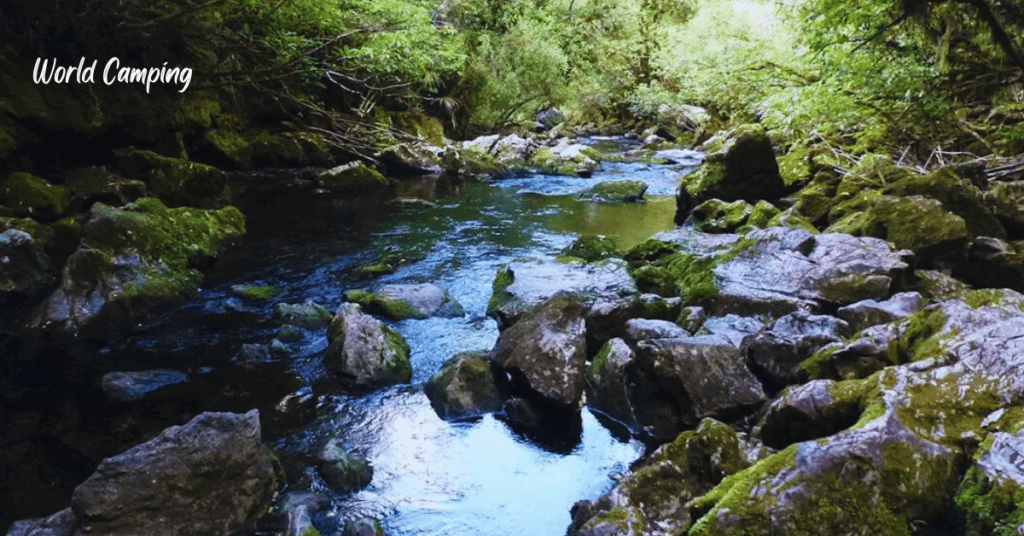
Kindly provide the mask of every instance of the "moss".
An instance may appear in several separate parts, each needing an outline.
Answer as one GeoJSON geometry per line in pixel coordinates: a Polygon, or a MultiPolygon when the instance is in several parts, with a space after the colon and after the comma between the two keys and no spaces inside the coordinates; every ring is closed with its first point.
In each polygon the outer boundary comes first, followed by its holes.
{"type": "Polygon", "coordinates": [[[235,285],[231,287],[232,292],[242,297],[254,300],[266,300],[276,296],[281,292],[278,287],[271,285],[235,285]]]}
{"type": "Polygon", "coordinates": [[[381,328],[384,334],[385,340],[392,355],[391,359],[385,363],[382,372],[382,378],[386,383],[407,382],[411,379],[412,369],[409,360],[410,348],[404,338],[386,325],[382,325],[381,328]]]}
{"type": "Polygon", "coordinates": [[[1017,528],[1024,523],[1024,488],[1011,481],[992,481],[976,467],[972,467],[965,475],[956,493],[954,500],[956,507],[964,514],[966,527],[963,533],[967,536],[1017,536],[1019,533],[1017,528]]]}
{"type": "Polygon", "coordinates": [[[922,195],[940,201],[945,209],[961,217],[964,221],[971,236],[986,236],[1000,238],[1005,238],[1007,233],[984,201],[981,192],[969,182],[960,177],[953,168],[941,168],[927,175],[908,173],[885,189],[883,193],[900,196],[922,195]]]}
{"type": "Polygon", "coordinates": [[[662,257],[676,253],[682,249],[680,245],[650,238],[628,250],[624,258],[629,264],[630,269],[634,269],[646,264],[656,261],[662,257]]]}
{"type": "Polygon", "coordinates": [[[716,199],[711,199],[700,204],[692,210],[688,219],[698,231],[711,233],[722,232],[732,232],[745,224],[752,213],[753,207],[744,201],[736,201],[729,203],[716,199]]]}
{"type": "Polygon", "coordinates": [[[510,269],[506,266],[502,266],[498,270],[492,284],[492,293],[488,303],[487,312],[490,315],[508,303],[513,298],[505,291],[514,281],[514,275],[510,269]]]}
{"type": "Polygon", "coordinates": [[[611,202],[626,202],[641,201],[648,187],[646,183],[642,181],[632,180],[601,182],[578,196],[582,199],[587,199],[596,201],[611,202]]]}
{"type": "Polygon", "coordinates": [[[811,222],[795,213],[794,209],[789,209],[784,212],[779,212],[769,220],[766,226],[771,227],[777,226],[805,230],[813,234],[818,234],[818,230],[811,222]]]}
{"type": "Polygon", "coordinates": [[[313,526],[311,525],[302,532],[300,536],[321,536],[321,533],[313,526]]]}
{"type": "Polygon", "coordinates": [[[581,237],[575,241],[568,247],[562,251],[562,255],[565,255],[578,258],[587,262],[591,262],[621,256],[621,252],[613,240],[605,236],[589,234],[581,237]]]}
{"type": "Polygon", "coordinates": [[[964,297],[964,300],[971,309],[977,309],[986,306],[991,306],[999,304],[1004,296],[1004,291],[999,289],[984,289],[982,290],[974,290],[968,291],[964,297]]]}
{"type": "Polygon", "coordinates": [[[319,178],[322,182],[324,187],[335,192],[345,192],[379,188],[389,184],[389,180],[376,170],[360,162],[354,162],[331,169],[320,174],[319,178]]]}
{"type": "Polygon", "coordinates": [[[816,379],[838,379],[840,376],[837,370],[833,357],[836,347],[827,347],[817,352],[810,357],[801,362],[797,369],[797,374],[802,381],[808,381],[816,379]]]}
{"type": "Polygon", "coordinates": [[[772,478],[785,468],[795,464],[797,443],[759,461],[746,469],[726,477],[706,494],[691,501],[687,504],[695,520],[689,534],[695,536],[708,533],[709,527],[720,510],[727,507],[732,515],[742,515],[747,512],[758,517],[766,516],[767,512],[759,513],[751,509],[752,498],[755,488],[769,483],[772,478]]]}
{"type": "Polygon", "coordinates": [[[906,427],[924,437],[930,437],[942,444],[959,449],[973,449],[984,434],[981,424],[986,417],[1001,406],[1001,397],[996,384],[976,376],[966,379],[953,374],[927,383],[907,387],[906,394],[909,398],[909,404],[896,407],[896,415],[906,427]],[[971,393],[967,397],[962,393],[971,393]]]}
{"type": "Polygon", "coordinates": [[[803,145],[794,145],[787,153],[777,159],[780,175],[787,186],[803,183],[811,179],[811,150],[807,147],[803,145]]]}
{"type": "Polygon", "coordinates": [[[952,336],[952,332],[944,337],[936,337],[945,328],[946,320],[945,311],[940,307],[931,306],[916,312],[907,318],[908,325],[903,331],[897,344],[897,352],[901,362],[912,362],[934,357],[938,358],[944,356],[945,351],[941,340],[952,336]]]}
{"type": "Polygon", "coordinates": [[[19,217],[31,216],[38,219],[50,220],[59,218],[67,212],[70,194],[66,188],[52,185],[43,179],[27,173],[16,172],[9,175],[0,185],[0,202],[14,210],[19,217]]]}
{"type": "Polygon", "coordinates": [[[252,165],[253,148],[249,141],[243,136],[236,132],[224,129],[215,129],[213,130],[207,130],[204,134],[204,138],[215,150],[222,157],[231,162],[238,168],[247,168],[252,165]]]}
{"type": "Polygon", "coordinates": [[[362,275],[376,276],[381,275],[394,273],[395,269],[391,265],[384,261],[377,261],[379,262],[361,265],[354,269],[354,273],[362,275]]]}
{"type": "Polygon", "coordinates": [[[817,290],[827,302],[846,304],[852,303],[875,296],[879,296],[888,294],[891,281],[888,277],[880,276],[869,276],[861,274],[852,274],[827,280],[818,283],[817,290]]]}
{"type": "Polygon", "coordinates": [[[760,199],[753,207],[746,223],[750,226],[758,228],[763,228],[770,227],[773,220],[782,213],[780,210],[768,202],[760,199]]]}

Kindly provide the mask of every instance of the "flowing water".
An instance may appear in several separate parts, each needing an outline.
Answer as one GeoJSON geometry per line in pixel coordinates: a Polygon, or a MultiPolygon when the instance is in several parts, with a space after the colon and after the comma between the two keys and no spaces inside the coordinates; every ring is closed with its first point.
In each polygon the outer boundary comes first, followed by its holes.
{"type": "MultiPolygon", "coordinates": [[[[625,249],[671,226],[675,205],[672,197],[682,170],[679,166],[633,163],[606,163],[590,179],[530,174],[489,180],[449,181],[430,179],[403,182],[393,195],[345,201],[312,200],[309,195],[273,193],[259,196],[247,211],[250,243],[232,258],[224,259],[211,274],[199,298],[119,346],[103,350],[111,367],[172,368],[189,372],[192,382],[180,397],[195,397],[195,410],[244,410],[257,405],[268,422],[263,437],[277,450],[289,471],[290,489],[310,489],[328,496],[330,506],[312,518],[323,534],[337,534],[343,520],[368,515],[380,518],[388,535],[563,535],[570,520],[569,509],[576,500],[595,498],[612,487],[614,474],[622,472],[644,451],[641,443],[613,434],[585,409],[578,429],[542,438],[521,434],[494,415],[462,422],[445,422],[436,416],[420,387],[449,357],[462,350],[489,350],[498,338],[496,324],[484,315],[496,269],[518,257],[553,257],[584,233],[604,234],[625,249]],[[410,343],[413,374],[411,384],[379,389],[369,393],[347,394],[333,387],[319,360],[327,343],[323,328],[305,330],[303,340],[289,344],[294,354],[258,359],[237,357],[243,343],[269,343],[277,327],[270,319],[274,303],[314,300],[333,310],[341,303],[344,290],[381,284],[431,282],[448,289],[467,311],[463,318],[412,320],[390,323],[410,343]],[[324,485],[309,462],[319,444],[336,436],[371,460],[375,470],[372,484],[356,494],[336,494],[324,485]],[[647,203],[594,203],[577,200],[577,193],[597,183],[626,178],[648,182],[647,203]],[[276,402],[290,393],[309,402],[307,416],[296,422],[272,419],[276,402]],[[273,284],[283,291],[265,303],[233,296],[232,284],[273,284]],[[375,278],[356,275],[355,268],[383,256],[400,260],[394,273],[375,278]],[[388,197],[419,198],[428,203],[388,202],[388,197]]],[[[608,147],[609,140],[588,140],[608,147]]]]}

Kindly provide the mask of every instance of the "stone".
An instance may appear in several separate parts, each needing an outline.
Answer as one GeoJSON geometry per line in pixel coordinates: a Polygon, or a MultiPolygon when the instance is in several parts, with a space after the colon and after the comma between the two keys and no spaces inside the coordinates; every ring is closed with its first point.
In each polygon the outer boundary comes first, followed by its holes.
{"type": "Polygon", "coordinates": [[[357,160],[328,169],[317,175],[318,186],[334,193],[339,193],[380,188],[389,185],[389,180],[376,170],[357,160]]]}
{"type": "Polygon", "coordinates": [[[346,300],[360,304],[367,313],[381,315],[389,319],[398,320],[413,318],[427,318],[433,316],[448,318],[460,317],[465,314],[461,305],[444,289],[429,283],[420,284],[396,284],[386,285],[373,292],[359,291],[349,291],[345,293],[346,300]]]}
{"type": "Polygon", "coordinates": [[[771,143],[763,127],[756,124],[740,125],[730,132],[720,132],[703,144],[705,155],[704,163],[684,178],[677,193],[677,210],[675,220],[677,224],[682,224],[690,214],[693,207],[710,199],[719,199],[728,202],[742,200],[752,203],[762,199],[771,200],[781,197],[785,189],[771,143]]]}
{"type": "Polygon", "coordinates": [[[843,383],[822,379],[811,381],[805,384],[787,387],[768,407],[758,426],[759,435],[766,446],[777,449],[782,449],[792,444],[829,436],[839,432],[855,424],[860,416],[860,400],[864,386],[852,380],[843,383]]]}
{"type": "Polygon", "coordinates": [[[147,188],[143,181],[129,179],[108,171],[105,167],[89,167],[74,170],[68,173],[65,179],[65,185],[68,189],[70,194],[70,205],[74,212],[86,212],[94,203],[99,202],[112,206],[123,206],[146,196],[147,188]]]}
{"type": "Polygon", "coordinates": [[[811,315],[805,312],[796,312],[778,319],[769,331],[762,331],[744,339],[739,349],[747,359],[747,365],[763,383],[770,392],[774,392],[787,385],[798,382],[800,377],[799,366],[821,348],[829,344],[841,342],[843,337],[851,332],[848,323],[827,315],[811,315]]]}
{"type": "Polygon", "coordinates": [[[999,432],[992,433],[984,447],[976,454],[974,464],[967,472],[956,494],[955,505],[965,515],[966,534],[997,534],[1001,532],[1018,532],[1022,523],[1022,507],[1018,498],[1024,491],[1024,432],[1019,431],[1015,433],[999,432]]]}
{"type": "Polygon", "coordinates": [[[69,206],[69,193],[66,187],[56,186],[37,176],[22,172],[14,172],[0,182],[0,204],[12,209],[18,217],[31,217],[38,220],[49,221],[58,219],[67,213],[69,206]]]}
{"type": "Polygon", "coordinates": [[[586,355],[586,328],[583,316],[583,306],[579,297],[567,292],[559,292],[500,334],[492,355],[492,361],[499,369],[510,376],[512,394],[536,399],[562,410],[576,411],[580,408],[583,392],[586,355]]]}
{"type": "Polygon", "coordinates": [[[626,330],[627,339],[633,342],[637,342],[643,340],[686,337],[690,335],[685,329],[673,322],[654,319],[634,318],[626,322],[626,330]]]}
{"type": "Polygon", "coordinates": [[[142,181],[147,185],[149,194],[173,205],[190,206],[205,208],[219,208],[231,203],[233,191],[241,189],[229,187],[238,180],[234,176],[215,167],[179,158],[163,156],[151,151],[128,148],[115,151],[118,172],[130,178],[142,181]]]}
{"type": "Polygon", "coordinates": [[[979,287],[1000,288],[1008,288],[1024,293],[1024,241],[1008,242],[994,237],[977,237],[969,247],[967,264],[961,273],[965,279],[979,287]]]}
{"type": "Polygon", "coordinates": [[[644,423],[641,416],[634,411],[633,400],[634,394],[630,384],[631,376],[637,369],[635,353],[627,343],[619,338],[611,338],[596,355],[586,369],[586,386],[587,402],[589,407],[628,427],[633,433],[638,434],[643,432],[644,423]]]}
{"type": "Polygon", "coordinates": [[[446,420],[452,420],[478,416],[500,410],[505,398],[496,383],[489,361],[489,352],[466,352],[458,354],[445,362],[439,370],[427,380],[423,388],[425,393],[438,416],[446,420]]]}
{"type": "Polygon", "coordinates": [[[372,481],[373,469],[368,459],[353,455],[346,447],[340,439],[330,439],[319,452],[316,459],[318,472],[324,480],[332,489],[340,491],[357,491],[367,486],[372,481]]]}
{"type": "Polygon", "coordinates": [[[654,152],[651,156],[652,159],[657,159],[664,160],[666,164],[688,166],[695,166],[700,164],[704,159],[704,153],[690,149],[665,149],[654,152]]]}
{"type": "Polygon", "coordinates": [[[588,262],[592,262],[602,260],[609,258],[621,258],[622,253],[612,239],[602,235],[587,234],[582,236],[566,248],[561,251],[561,256],[578,259],[588,262]]]}
{"type": "Polygon", "coordinates": [[[82,337],[104,337],[136,329],[142,321],[171,303],[196,295],[201,278],[200,269],[209,267],[221,253],[241,242],[245,234],[244,217],[234,206],[212,211],[185,207],[169,209],[156,199],[142,198],[120,209],[97,203],[93,205],[83,231],[82,246],[67,259],[57,288],[32,315],[29,321],[30,329],[51,333],[62,339],[82,337]]]}
{"type": "Polygon", "coordinates": [[[440,174],[443,170],[440,164],[442,150],[438,147],[425,143],[400,143],[385,149],[373,156],[378,160],[382,162],[391,175],[425,175],[440,174]]]}
{"type": "Polygon", "coordinates": [[[341,536],[385,536],[379,522],[375,519],[369,518],[361,518],[346,522],[341,536]]]}
{"type": "Polygon", "coordinates": [[[854,332],[858,332],[875,325],[887,323],[909,316],[923,307],[924,303],[922,296],[916,292],[906,292],[896,294],[884,301],[866,300],[842,307],[837,311],[837,315],[848,323],[854,332]]]}
{"type": "Polygon", "coordinates": [[[71,499],[72,509],[78,521],[75,534],[135,535],[144,534],[155,536],[240,533],[251,530],[270,505],[273,494],[282,483],[276,471],[271,452],[261,441],[258,411],[254,410],[243,415],[227,413],[203,413],[182,426],[168,428],[155,438],[116,456],[103,460],[93,475],[75,489],[71,499]]]}
{"type": "Polygon", "coordinates": [[[70,507],[44,518],[35,520],[20,520],[13,523],[7,532],[7,536],[73,536],[75,527],[75,515],[70,507]]]}
{"type": "Polygon", "coordinates": [[[152,397],[160,389],[169,386],[188,382],[188,375],[182,372],[170,370],[150,370],[135,372],[110,372],[104,375],[101,382],[103,393],[110,402],[128,402],[152,397]]]}
{"type": "Polygon", "coordinates": [[[356,388],[370,388],[399,383],[407,383],[411,378],[412,370],[409,361],[409,346],[401,336],[375,318],[363,313],[357,304],[345,303],[338,310],[328,329],[328,346],[324,355],[325,366],[341,378],[346,385],[356,388]]]}
{"type": "Polygon", "coordinates": [[[629,273],[625,262],[618,259],[608,259],[603,261],[587,263],[577,262],[560,262],[544,260],[518,260],[499,268],[492,286],[493,290],[487,308],[487,315],[496,319],[501,330],[515,324],[523,314],[536,307],[560,291],[569,292],[579,297],[587,307],[599,301],[615,302],[638,294],[637,285],[629,273]]]}
{"type": "Polygon", "coordinates": [[[583,144],[571,143],[565,139],[560,139],[556,145],[549,147],[541,147],[533,153],[530,164],[542,172],[546,173],[587,177],[598,167],[599,153],[594,149],[583,144]]]}
{"type": "Polygon", "coordinates": [[[637,180],[619,180],[599,183],[591,188],[579,194],[580,199],[602,202],[641,202],[648,186],[645,182],[637,180]]]}
{"type": "Polygon", "coordinates": [[[762,331],[766,327],[759,319],[729,314],[724,316],[706,318],[702,323],[701,330],[696,334],[710,334],[722,337],[738,349],[746,338],[762,331]]]}
{"type": "Polygon", "coordinates": [[[751,215],[753,207],[748,203],[741,200],[729,203],[716,199],[710,199],[693,208],[684,224],[693,225],[698,231],[708,233],[732,233],[747,223],[748,219],[751,215]]]}
{"type": "Polygon", "coordinates": [[[310,328],[320,328],[328,326],[331,322],[334,316],[325,307],[311,300],[301,304],[279,303],[275,305],[274,319],[284,324],[289,325],[310,328]]]}

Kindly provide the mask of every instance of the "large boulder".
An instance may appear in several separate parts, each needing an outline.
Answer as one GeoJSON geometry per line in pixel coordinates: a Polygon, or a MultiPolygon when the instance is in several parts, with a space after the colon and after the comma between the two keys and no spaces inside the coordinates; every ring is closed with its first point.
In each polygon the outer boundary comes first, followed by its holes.
{"type": "Polygon", "coordinates": [[[571,143],[565,139],[561,139],[556,145],[549,147],[540,147],[532,156],[530,164],[545,173],[564,175],[590,176],[598,166],[599,154],[594,148],[578,143],[571,143]]]}
{"type": "Polygon", "coordinates": [[[424,385],[423,389],[436,413],[443,419],[447,420],[473,417],[500,410],[505,398],[497,384],[490,363],[488,352],[463,352],[445,362],[442,366],[424,385]]]}
{"type": "Polygon", "coordinates": [[[560,291],[570,292],[578,296],[588,305],[601,301],[615,301],[638,294],[636,284],[627,270],[626,263],[618,259],[609,259],[592,263],[574,262],[560,262],[545,260],[518,260],[499,268],[493,283],[493,289],[486,313],[497,320],[500,328],[504,329],[513,324],[523,315],[560,291]]]}
{"type": "Polygon", "coordinates": [[[245,234],[244,217],[234,206],[216,210],[204,210],[184,207],[169,209],[156,199],[143,198],[120,209],[97,203],[92,206],[80,248],[66,261],[58,288],[36,311],[30,321],[30,328],[51,332],[62,337],[104,337],[132,328],[167,304],[196,294],[201,278],[198,269],[208,267],[226,249],[241,242],[245,234]]]}
{"type": "Polygon", "coordinates": [[[509,375],[513,395],[536,400],[562,410],[575,411],[580,408],[584,386],[584,368],[586,364],[586,328],[583,316],[584,311],[580,298],[570,293],[560,292],[501,333],[493,351],[492,361],[500,370],[509,375]]]}
{"type": "Polygon", "coordinates": [[[763,127],[756,124],[740,125],[730,132],[720,132],[703,144],[706,155],[704,163],[692,173],[684,177],[677,194],[676,224],[681,224],[686,220],[694,206],[710,199],[720,199],[724,201],[744,200],[753,203],[759,200],[773,200],[782,196],[785,188],[771,143],[763,127]]]}
{"type": "Polygon", "coordinates": [[[638,245],[626,255],[633,275],[641,289],[683,297],[685,304],[701,305],[711,314],[770,314],[781,316],[797,310],[817,311],[866,299],[883,299],[905,288],[911,256],[909,252],[893,250],[887,242],[878,239],[837,234],[813,235],[806,230],[781,228],[757,229],[742,238],[729,234],[707,235],[683,228],[675,231],[656,235],[655,240],[638,245]]]}
{"type": "Polygon", "coordinates": [[[360,304],[367,313],[380,315],[396,320],[437,316],[448,318],[464,316],[464,309],[447,291],[433,284],[423,283],[421,284],[398,284],[386,285],[373,292],[361,291],[349,291],[345,293],[346,300],[360,304]]]}
{"type": "Polygon", "coordinates": [[[371,482],[373,474],[373,468],[368,460],[349,451],[341,440],[335,438],[328,441],[318,453],[316,459],[318,472],[327,484],[333,489],[341,491],[356,491],[365,487],[371,482]]]}
{"type": "Polygon", "coordinates": [[[849,325],[844,321],[827,315],[810,315],[802,310],[785,316],[776,321],[770,330],[763,331],[744,339],[740,348],[747,360],[747,365],[761,380],[769,391],[774,392],[789,384],[795,383],[800,380],[799,368],[802,363],[821,348],[832,343],[839,343],[852,332],[849,325]]]}
{"type": "MultiPolygon", "coordinates": [[[[960,485],[955,498],[956,505],[965,516],[966,534],[996,534],[1017,532],[1021,525],[1024,506],[1019,499],[1024,493],[1024,431],[1011,432],[995,432],[975,456],[974,466],[969,469],[960,485]]],[[[1015,415],[1019,420],[1020,412],[1018,407],[1015,415]]],[[[999,420],[1004,416],[1000,413],[996,416],[999,420]]]]}
{"type": "Polygon", "coordinates": [[[242,187],[237,176],[225,172],[215,167],[179,158],[163,156],[152,151],[129,148],[115,151],[118,162],[117,167],[118,171],[128,177],[145,182],[150,193],[169,203],[206,208],[219,208],[228,204],[239,194],[242,187]]]}
{"type": "Polygon", "coordinates": [[[408,359],[410,350],[405,340],[390,328],[371,316],[364,314],[358,304],[346,303],[341,305],[328,329],[329,345],[325,352],[324,361],[327,368],[338,375],[346,385],[358,388],[375,387],[398,383],[407,383],[411,378],[412,370],[408,359]]]}
{"type": "Polygon", "coordinates": [[[440,166],[442,149],[426,143],[400,143],[386,149],[375,155],[375,158],[382,162],[390,174],[401,175],[413,175],[440,174],[444,169],[440,166]]]}
{"type": "Polygon", "coordinates": [[[77,520],[76,535],[92,534],[135,536],[142,534],[158,536],[243,533],[253,528],[257,520],[267,511],[274,493],[282,483],[276,470],[273,454],[260,440],[259,414],[254,410],[243,415],[227,413],[203,413],[182,426],[168,428],[152,440],[101,462],[93,475],[75,489],[71,499],[72,509],[77,520]]]}

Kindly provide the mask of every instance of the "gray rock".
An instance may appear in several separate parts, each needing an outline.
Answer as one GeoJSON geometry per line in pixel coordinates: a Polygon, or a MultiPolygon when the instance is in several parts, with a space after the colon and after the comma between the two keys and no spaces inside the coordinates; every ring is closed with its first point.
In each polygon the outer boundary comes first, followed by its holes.
{"type": "Polygon", "coordinates": [[[69,172],[63,184],[70,190],[70,204],[76,212],[86,212],[95,202],[101,202],[111,206],[121,206],[146,196],[146,184],[142,181],[129,179],[108,171],[105,167],[90,167],[77,169],[69,172]]]}
{"type": "Polygon", "coordinates": [[[495,365],[510,375],[513,389],[522,391],[556,407],[572,411],[578,410],[582,400],[586,354],[586,330],[582,306],[579,297],[565,292],[554,295],[533,312],[529,313],[511,327],[502,332],[496,344],[492,358],[495,365]]]}
{"type": "Polygon", "coordinates": [[[897,293],[887,300],[882,301],[870,300],[865,300],[840,308],[837,312],[838,317],[849,323],[854,332],[858,332],[875,325],[888,323],[908,316],[922,308],[924,304],[921,295],[916,292],[897,293]]]}
{"type": "Polygon", "coordinates": [[[798,368],[802,362],[826,345],[840,342],[850,331],[848,324],[842,320],[826,315],[813,315],[799,310],[777,320],[770,331],[764,331],[745,338],[740,347],[741,352],[746,356],[748,367],[763,381],[767,389],[773,392],[785,386],[800,381],[800,374],[798,368]]]}
{"type": "Polygon", "coordinates": [[[690,334],[680,326],[672,322],[664,320],[635,318],[626,321],[626,334],[629,340],[634,342],[643,340],[654,339],[688,337],[690,334]]]}
{"type": "Polygon", "coordinates": [[[316,530],[312,523],[309,511],[307,505],[301,504],[294,508],[288,512],[288,524],[285,532],[285,536],[309,536],[309,529],[316,530]]]}
{"type": "Polygon", "coordinates": [[[365,487],[372,481],[373,469],[368,459],[354,455],[346,449],[341,439],[330,439],[317,455],[317,470],[326,483],[333,489],[343,491],[356,491],[365,487]]]}
{"type": "Polygon", "coordinates": [[[971,245],[968,252],[968,262],[963,271],[965,279],[979,287],[1010,288],[1019,292],[1024,291],[1024,241],[1008,242],[997,238],[987,237],[977,237],[971,245]]]}
{"type": "Polygon", "coordinates": [[[12,524],[7,533],[7,536],[73,536],[75,527],[75,517],[71,508],[67,508],[45,518],[32,520],[19,520],[12,524]]]}
{"type": "Polygon", "coordinates": [[[577,295],[587,307],[599,301],[617,302],[621,299],[639,294],[635,282],[629,274],[625,262],[618,259],[609,259],[590,263],[572,262],[564,263],[552,261],[526,260],[512,262],[499,269],[494,281],[492,293],[486,313],[497,320],[501,329],[511,326],[526,312],[539,305],[559,291],[564,291],[577,295]]]}
{"type": "Polygon", "coordinates": [[[101,384],[105,397],[112,402],[126,402],[146,398],[161,388],[172,385],[188,382],[188,375],[182,372],[169,370],[150,370],[135,372],[111,372],[104,375],[101,384]]]}
{"type": "Polygon", "coordinates": [[[740,347],[745,338],[760,332],[765,328],[764,324],[756,318],[739,316],[733,314],[729,314],[721,317],[713,317],[707,318],[703,321],[700,333],[704,333],[721,336],[734,346],[740,347]]]}
{"type": "Polygon", "coordinates": [[[691,334],[696,334],[702,327],[707,318],[706,314],[703,308],[698,306],[691,306],[682,308],[678,317],[676,323],[680,325],[691,334]]]}
{"type": "Polygon", "coordinates": [[[368,314],[379,314],[391,319],[422,318],[437,316],[448,318],[459,317],[465,314],[461,305],[444,289],[429,283],[420,284],[399,284],[385,285],[374,292],[348,291],[345,295],[347,300],[361,305],[368,314]]]}
{"type": "Polygon", "coordinates": [[[704,153],[690,149],[666,149],[657,151],[650,156],[654,159],[660,159],[665,160],[667,164],[676,164],[686,166],[694,166],[700,164],[704,159],[704,153]]]}
{"type": "Polygon", "coordinates": [[[379,522],[376,519],[368,518],[362,518],[346,522],[341,536],[385,536],[379,522]]]}
{"type": "Polygon", "coordinates": [[[852,329],[847,320],[825,315],[815,315],[802,311],[798,311],[779,318],[772,326],[771,330],[779,335],[802,337],[820,337],[828,339],[840,339],[849,335],[859,329],[852,329]]]}
{"type": "Polygon", "coordinates": [[[505,398],[496,384],[489,362],[489,352],[465,352],[457,355],[445,362],[442,366],[424,385],[424,391],[435,411],[442,419],[449,420],[476,416],[500,410],[505,398]]]}
{"type": "Polygon", "coordinates": [[[815,380],[802,385],[788,387],[771,403],[759,424],[759,434],[765,445],[773,448],[780,449],[794,443],[816,439],[834,434],[854,424],[860,416],[860,400],[857,392],[837,388],[838,383],[830,380],[815,380]]]}
{"type": "Polygon", "coordinates": [[[325,352],[324,361],[327,368],[341,377],[344,382],[353,387],[374,387],[398,383],[407,383],[411,378],[412,369],[408,359],[410,347],[401,336],[375,318],[362,313],[358,304],[346,303],[340,307],[328,330],[329,345],[325,352]]]}
{"type": "Polygon", "coordinates": [[[837,345],[833,350],[831,358],[831,365],[834,370],[836,379],[854,379],[865,378],[876,371],[892,364],[889,352],[899,337],[900,333],[899,326],[892,324],[882,324],[867,328],[859,333],[856,338],[849,342],[837,345]]]}
{"type": "Polygon", "coordinates": [[[426,143],[402,143],[389,147],[374,156],[385,165],[389,173],[400,175],[426,175],[439,174],[444,170],[440,164],[442,149],[426,143]]]}
{"type": "Polygon", "coordinates": [[[579,194],[580,199],[604,202],[636,202],[643,201],[643,196],[649,187],[645,182],[636,180],[620,180],[614,181],[602,182],[579,194]]]}
{"type": "Polygon", "coordinates": [[[634,393],[630,384],[631,376],[637,373],[637,366],[633,349],[620,338],[613,338],[602,348],[588,366],[586,387],[588,406],[629,427],[635,433],[642,433],[644,426],[642,416],[638,415],[634,408],[634,393]]]}
{"type": "Polygon", "coordinates": [[[75,489],[71,501],[73,511],[78,520],[76,535],[93,534],[135,536],[142,534],[155,536],[240,533],[251,530],[270,504],[273,494],[281,483],[275,471],[270,452],[260,439],[259,414],[254,410],[244,415],[225,413],[203,413],[182,426],[169,427],[154,439],[101,462],[95,473],[75,489]]]}

